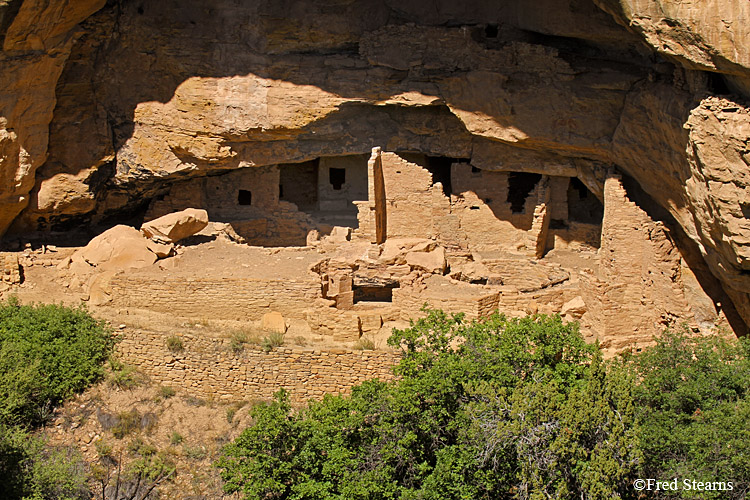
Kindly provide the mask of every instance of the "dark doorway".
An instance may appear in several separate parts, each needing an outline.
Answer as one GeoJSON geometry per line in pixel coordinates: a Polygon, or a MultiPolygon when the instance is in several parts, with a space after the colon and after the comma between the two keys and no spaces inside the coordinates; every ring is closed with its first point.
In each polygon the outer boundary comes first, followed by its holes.
{"type": "Polygon", "coordinates": [[[603,217],[603,213],[604,207],[597,197],[592,193],[588,189],[578,178],[571,178],[567,193],[568,203],[568,215],[570,221],[593,224],[601,224],[603,217]]]}
{"type": "Polygon", "coordinates": [[[354,285],[352,289],[353,291],[353,301],[355,304],[361,302],[392,302],[392,290],[398,286],[360,286],[354,285]]]}
{"type": "Polygon", "coordinates": [[[318,201],[318,173],[319,161],[318,159],[296,164],[283,164],[279,165],[279,196],[280,200],[287,201],[295,204],[300,210],[307,211],[311,211],[316,210],[318,201]]]}
{"type": "Polygon", "coordinates": [[[507,202],[511,204],[511,211],[514,213],[524,213],[525,205],[527,198],[541,179],[541,174],[518,172],[510,172],[508,179],[508,191],[507,202]]]}

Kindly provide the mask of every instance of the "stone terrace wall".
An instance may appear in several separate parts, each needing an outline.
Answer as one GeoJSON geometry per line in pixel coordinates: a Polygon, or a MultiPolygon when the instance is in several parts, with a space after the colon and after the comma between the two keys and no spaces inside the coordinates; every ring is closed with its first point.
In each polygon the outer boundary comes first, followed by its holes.
{"type": "Polygon", "coordinates": [[[292,403],[299,404],[311,399],[321,399],[324,394],[347,393],[353,385],[371,379],[390,380],[394,378],[392,367],[399,361],[399,354],[391,351],[356,351],[341,349],[324,350],[281,347],[267,353],[254,346],[246,346],[242,352],[235,354],[230,349],[228,340],[186,335],[180,335],[185,350],[176,354],[169,351],[166,346],[167,335],[149,332],[127,332],[122,335],[117,349],[123,361],[137,367],[158,384],[184,389],[195,397],[232,401],[269,399],[281,388],[288,389],[292,403]]]}
{"type": "Polygon", "coordinates": [[[112,278],[111,287],[114,307],[145,309],[172,314],[176,316],[199,318],[214,318],[244,320],[258,319],[264,314],[275,309],[288,317],[301,317],[302,311],[308,307],[310,303],[320,296],[320,283],[314,279],[306,280],[267,280],[243,278],[206,278],[167,277],[157,280],[152,277],[129,274],[121,274],[112,278]]]}

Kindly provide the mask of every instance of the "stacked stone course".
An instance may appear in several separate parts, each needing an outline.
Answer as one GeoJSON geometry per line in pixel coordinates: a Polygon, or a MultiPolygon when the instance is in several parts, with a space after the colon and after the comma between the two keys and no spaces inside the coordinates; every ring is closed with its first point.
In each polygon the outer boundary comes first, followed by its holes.
{"type": "Polygon", "coordinates": [[[289,391],[291,403],[300,404],[312,399],[320,399],[327,394],[348,393],[354,385],[371,379],[394,380],[392,368],[401,357],[394,351],[360,351],[344,349],[319,349],[295,347],[278,347],[267,353],[257,346],[247,345],[238,353],[231,351],[229,339],[209,338],[204,336],[180,335],[185,350],[178,353],[170,352],[166,344],[168,334],[128,331],[121,334],[117,349],[122,361],[137,367],[155,383],[184,389],[189,394],[195,397],[225,401],[270,399],[281,387],[289,391]]]}

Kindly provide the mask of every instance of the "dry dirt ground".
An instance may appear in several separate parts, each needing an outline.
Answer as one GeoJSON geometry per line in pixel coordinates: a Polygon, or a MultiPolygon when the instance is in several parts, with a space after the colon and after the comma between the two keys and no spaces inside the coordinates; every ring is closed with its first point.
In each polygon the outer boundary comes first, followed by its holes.
{"type": "Polygon", "coordinates": [[[141,375],[136,374],[140,379],[133,388],[119,388],[112,383],[112,376],[87,391],[58,409],[48,427],[43,431],[52,445],[73,446],[79,450],[88,464],[95,468],[106,463],[106,456],[110,456],[123,463],[126,471],[129,463],[151,453],[159,453],[176,463],[175,475],[159,485],[161,498],[174,499],[200,499],[235,498],[223,494],[218,470],[212,465],[219,456],[222,446],[234,439],[250,422],[249,409],[254,402],[245,401],[221,402],[197,399],[187,394],[179,388],[163,387],[151,383],[141,375]]]}

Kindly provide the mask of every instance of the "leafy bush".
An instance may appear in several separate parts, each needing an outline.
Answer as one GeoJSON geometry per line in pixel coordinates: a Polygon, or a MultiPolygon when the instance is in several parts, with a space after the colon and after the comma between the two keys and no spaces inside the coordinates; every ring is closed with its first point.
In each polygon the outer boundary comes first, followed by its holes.
{"type": "Polygon", "coordinates": [[[513,498],[608,498],[627,495],[631,489],[630,475],[640,461],[630,394],[632,380],[610,378],[595,347],[585,344],[575,325],[564,324],[559,317],[536,316],[515,321],[496,314],[485,321],[466,323],[460,315],[449,317],[437,310],[404,331],[396,331],[388,343],[403,348],[403,357],[397,368],[398,382],[368,381],[354,388],[350,397],[330,396],[294,414],[285,391],[280,391],[272,403],[256,405],[251,413],[255,423],[225,448],[219,463],[227,492],[241,491],[249,498],[345,499],[370,498],[490,499],[513,498]]]}
{"type": "Polygon", "coordinates": [[[53,406],[87,387],[104,376],[103,362],[109,357],[114,345],[114,339],[110,330],[103,322],[94,319],[83,308],[73,309],[55,305],[20,306],[14,299],[0,305],[0,423],[29,425],[40,424],[47,419],[53,406]]]}
{"type": "Polygon", "coordinates": [[[641,382],[635,387],[634,398],[641,427],[640,431],[645,461],[641,473],[642,477],[670,480],[676,477],[704,482],[719,481],[733,481],[733,491],[696,491],[660,492],[662,498],[713,498],[742,499],[750,489],[750,341],[729,340],[719,337],[691,337],[686,330],[667,332],[657,340],[656,346],[629,360],[629,366],[641,382]]]}
{"type": "Polygon", "coordinates": [[[72,448],[47,446],[43,440],[18,427],[0,426],[0,498],[6,499],[51,500],[66,500],[91,498],[87,487],[84,461],[78,452],[72,448]]]}

